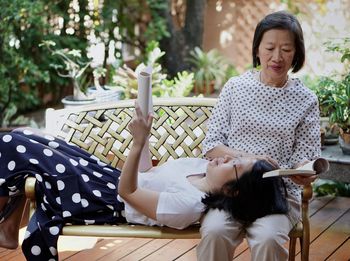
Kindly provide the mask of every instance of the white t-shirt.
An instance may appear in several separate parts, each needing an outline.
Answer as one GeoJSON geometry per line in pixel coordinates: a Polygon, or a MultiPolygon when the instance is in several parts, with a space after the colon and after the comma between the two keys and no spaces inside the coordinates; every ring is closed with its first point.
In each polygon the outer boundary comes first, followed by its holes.
{"type": "Polygon", "coordinates": [[[179,229],[183,229],[192,224],[198,222],[204,210],[204,205],[201,201],[205,193],[199,190],[190,183],[187,178],[190,175],[201,175],[206,172],[208,161],[204,159],[194,158],[183,158],[175,160],[170,160],[162,165],[155,167],[144,173],[139,173],[138,183],[139,187],[160,192],[156,214],[157,220],[151,219],[140,213],[133,208],[125,201],[125,216],[128,222],[133,223],[148,225],[166,226],[179,229]]]}

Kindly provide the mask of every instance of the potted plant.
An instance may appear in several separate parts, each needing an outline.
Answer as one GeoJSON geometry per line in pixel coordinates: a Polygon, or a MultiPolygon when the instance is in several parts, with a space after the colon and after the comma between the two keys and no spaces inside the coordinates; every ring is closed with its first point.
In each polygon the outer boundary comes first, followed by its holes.
{"type": "Polygon", "coordinates": [[[107,71],[108,70],[100,66],[99,66],[93,69],[93,81],[94,85],[89,87],[88,86],[87,92],[89,95],[95,98],[97,103],[104,102],[116,101],[121,99],[122,94],[123,90],[120,87],[112,85],[102,84],[101,86],[101,82],[105,82],[104,78],[106,75],[107,71]]]}
{"type": "Polygon", "coordinates": [[[327,77],[316,77],[312,78],[307,75],[303,77],[303,81],[308,88],[312,90],[316,95],[318,99],[319,103],[320,116],[321,136],[321,143],[322,147],[325,145],[332,145],[338,143],[338,139],[339,133],[338,129],[335,125],[330,123],[330,116],[334,109],[332,104],[328,103],[332,99],[335,88],[336,88],[335,83],[331,78],[327,77]]]}
{"type": "Polygon", "coordinates": [[[338,87],[337,91],[333,95],[333,100],[332,102],[334,107],[334,111],[332,112],[330,117],[330,121],[335,123],[339,128],[339,143],[342,149],[344,154],[350,155],[350,72],[343,80],[338,83],[338,87]]]}
{"type": "Polygon", "coordinates": [[[181,97],[188,96],[193,88],[193,73],[189,73],[185,71],[179,73],[172,79],[167,79],[167,74],[163,73],[162,66],[157,62],[165,53],[158,47],[158,43],[154,41],[151,41],[146,49],[146,56],[145,63],[141,63],[133,70],[125,64],[117,68],[113,77],[113,83],[123,89],[125,99],[136,98],[137,96],[137,87],[138,89],[137,77],[138,73],[143,70],[147,66],[152,66],[152,95],[156,97],[181,97]]]}
{"type": "Polygon", "coordinates": [[[38,46],[44,47],[49,50],[52,55],[58,58],[59,63],[51,64],[52,67],[56,69],[58,75],[61,77],[70,79],[73,86],[73,95],[63,98],[62,103],[66,106],[78,105],[82,105],[86,104],[93,103],[95,99],[93,96],[87,94],[87,88],[90,82],[88,77],[87,70],[90,66],[91,62],[90,60],[85,61],[82,57],[81,51],[75,49],[71,50],[67,49],[54,49],[56,43],[52,41],[44,41],[38,46]]]}
{"type": "Polygon", "coordinates": [[[330,107],[330,121],[338,126],[339,130],[339,143],[342,149],[344,154],[350,154],[350,72],[349,68],[350,56],[350,38],[344,38],[339,41],[329,42],[326,43],[327,51],[336,52],[341,53],[341,57],[340,61],[344,64],[345,73],[341,74],[337,73],[331,77],[327,77],[325,80],[328,86],[332,86],[332,95],[323,103],[330,107]]]}
{"type": "Polygon", "coordinates": [[[198,47],[196,47],[192,50],[190,52],[189,62],[194,66],[195,92],[196,94],[200,93],[204,93],[208,95],[212,93],[222,85],[224,80],[226,76],[226,70],[228,66],[223,56],[215,49],[205,52],[198,47]]]}
{"type": "Polygon", "coordinates": [[[17,128],[22,127],[30,126],[35,128],[39,127],[37,125],[33,120],[23,116],[24,115],[18,115],[18,111],[17,107],[14,103],[10,103],[8,107],[4,110],[3,114],[0,120],[0,133],[3,132],[9,132],[17,128]]]}

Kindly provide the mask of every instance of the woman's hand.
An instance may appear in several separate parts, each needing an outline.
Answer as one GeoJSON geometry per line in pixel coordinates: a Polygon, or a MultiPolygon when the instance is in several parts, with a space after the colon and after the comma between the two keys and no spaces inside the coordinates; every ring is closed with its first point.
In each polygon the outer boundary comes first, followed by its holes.
{"type": "MultiPolygon", "coordinates": [[[[303,186],[308,185],[312,182],[316,180],[317,176],[318,175],[311,175],[313,176],[308,175],[304,175],[300,174],[301,175],[296,175],[290,176],[290,179],[295,183],[303,186]]],[[[305,160],[295,165],[294,168],[298,168],[310,162],[309,160],[305,160]]]]}
{"type": "Polygon", "coordinates": [[[295,183],[303,186],[308,185],[312,182],[316,180],[317,176],[318,175],[311,175],[313,176],[308,175],[304,175],[300,174],[301,175],[294,175],[290,176],[290,179],[295,183]]]}
{"type": "Polygon", "coordinates": [[[153,119],[153,115],[149,114],[147,117],[143,115],[140,108],[136,102],[135,104],[135,108],[133,118],[129,124],[128,127],[133,137],[133,144],[139,146],[143,147],[144,144],[149,135],[152,124],[153,119]]]}
{"type": "Polygon", "coordinates": [[[249,156],[256,159],[257,160],[264,160],[271,164],[271,165],[277,169],[279,168],[279,164],[278,164],[277,160],[274,159],[267,155],[252,155],[254,156],[249,156]]]}

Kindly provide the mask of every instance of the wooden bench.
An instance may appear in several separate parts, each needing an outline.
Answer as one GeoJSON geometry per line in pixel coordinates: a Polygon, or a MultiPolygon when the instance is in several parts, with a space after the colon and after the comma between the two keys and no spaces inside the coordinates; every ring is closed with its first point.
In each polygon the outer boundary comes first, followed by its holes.
{"type": "MultiPolygon", "coordinates": [[[[134,100],[125,100],[112,103],[95,105],[77,108],[57,110],[49,109],[46,115],[46,128],[48,132],[80,147],[93,154],[101,160],[115,167],[121,168],[128,154],[132,139],[127,126],[133,116],[134,100]]],[[[168,160],[183,157],[203,157],[201,145],[206,133],[206,123],[216,102],[215,98],[171,98],[167,99],[154,99],[154,120],[150,137],[150,149],[154,162],[161,164],[168,160]]],[[[158,238],[185,239],[190,239],[200,238],[199,225],[193,225],[183,231],[165,227],[151,227],[139,225],[123,225],[65,225],[61,235],[112,237],[158,238]]],[[[311,187],[304,187],[302,206],[302,220],[290,233],[290,260],[294,260],[296,240],[299,237],[302,251],[302,260],[308,260],[309,236],[308,202],[312,195],[311,187]]],[[[26,179],[25,192],[31,203],[31,211],[35,211],[35,178],[26,179]]]]}

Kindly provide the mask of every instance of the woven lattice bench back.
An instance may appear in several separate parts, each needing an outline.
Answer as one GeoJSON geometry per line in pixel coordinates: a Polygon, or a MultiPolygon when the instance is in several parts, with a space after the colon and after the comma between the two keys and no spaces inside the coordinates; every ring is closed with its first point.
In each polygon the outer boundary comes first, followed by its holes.
{"type": "MultiPolygon", "coordinates": [[[[127,127],[133,115],[134,105],[134,100],[120,101],[111,104],[103,104],[76,109],[50,110],[47,113],[47,130],[64,139],[68,142],[75,144],[93,154],[103,161],[110,164],[115,167],[121,167],[125,160],[132,142],[132,137],[127,127]]],[[[174,98],[170,99],[154,99],[154,120],[151,132],[150,141],[150,150],[152,155],[152,159],[161,164],[169,159],[175,159],[181,157],[202,157],[201,143],[205,137],[206,127],[206,123],[210,115],[216,99],[206,98],[174,98]]]]}

